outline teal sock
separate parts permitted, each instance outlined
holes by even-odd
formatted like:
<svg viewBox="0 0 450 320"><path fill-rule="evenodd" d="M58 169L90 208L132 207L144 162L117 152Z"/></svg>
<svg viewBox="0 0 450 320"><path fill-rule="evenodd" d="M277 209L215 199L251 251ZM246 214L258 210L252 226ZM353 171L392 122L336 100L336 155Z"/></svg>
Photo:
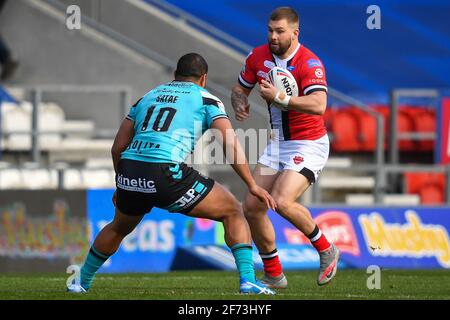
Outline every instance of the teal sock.
<svg viewBox="0 0 450 320"><path fill-rule="evenodd" d="M252 250L252 246L247 244L236 244L231 248L240 276L240 278L249 281L255 282L256 278L255 277L255 273L253 259Z"/></svg>
<svg viewBox="0 0 450 320"><path fill-rule="evenodd" d="M95 276L95 274L98 270L104 263L109 257L109 256L100 253L92 246L89 252L84 264L81 269L81 277L80 284L85 290L89 289Z"/></svg>

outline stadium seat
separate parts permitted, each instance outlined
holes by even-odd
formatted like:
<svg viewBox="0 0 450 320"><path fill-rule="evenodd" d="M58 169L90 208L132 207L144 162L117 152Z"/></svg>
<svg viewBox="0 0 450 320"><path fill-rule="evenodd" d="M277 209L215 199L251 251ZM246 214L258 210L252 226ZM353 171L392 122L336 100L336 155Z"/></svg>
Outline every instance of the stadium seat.
<svg viewBox="0 0 450 320"><path fill-rule="evenodd" d="M111 188L115 186L115 175L113 170L101 169L83 169L81 172L82 181L84 187L89 188L96 189L107 188Z"/></svg>
<svg viewBox="0 0 450 320"><path fill-rule="evenodd" d="M414 131L420 133L436 133L436 121L435 114L434 110L427 108L419 108L414 115ZM420 140L416 142L419 151L434 151L434 139L429 139L427 140Z"/></svg>
<svg viewBox="0 0 450 320"><path fill-rule="evenodd" d="M358 119L358 129L359 133L358 137L360 142L360 151L374 151L376 147L376 134L377 130L376 123L376 118L360 109L354 108L353 107L352 111Z"/></svg>
<svg viewBox="0 0 450 320"><path fill-rule="evenodd" d="M402 107L404 108L399 108L398 112L398 116L397 129L399 133L410 133L414 132L415 127L414 123L414 119L416 111L416 108ZM416 144L413 140L409 139L398 139L398 147L400 151L416 151Z"/></svg>
<svg viewBox="0 0 450 320"><path fill-rule="evenodd" d="M56 170L38 169L21 169L20 172L22 179L24 188L29 189L56 189L58 186L58 178Z"/></svg>
<svg viewBox="0 0 450 320"><path fill-rule="evenodd" d="M421 203L430 205L435 204L443 204L444 202L444 191L440 185L436 184L427 184L420 189L419 194L421 199Z"/></svg>
<svg viewBox="0 0 450 320"><path fill-rule="evenodd" d="M331 130L334 136L333 142L331 146L335 151L343 151L347 152L352 151L360 151L360 143L358 140L358 119L354 113L349 112L349 108L344 108L336 111L333 116L331 120Z"/></svg>
<svg viewBox="0 0 450 320"><path fill-rule="evenodd" d="M112 158L90 158L86 160L85 166L88 168L96 168L107 169L105 168L113 169L113 163L111 159Z"/></svg>
<svg viewBox="0 0 450 320"><path fill-rule="evenodd" d="M14 131L31 131L31 114L29 108L25 103L19 106L15 104L7 104L3 103L2 106L2 128L5 133L8 133ZM31 145L31 139L29 134L17 133L15 134L9 134L5 137L4 146L5 149L14 150L26 150L30 149Z"/></svg>
<svg viewBox="0 0 450 320"><path fill-rule="evenodd" d="M404 188L406 193L415 194L419 194L421 198L421 203L426 204L434 204L443 203L446 183L445 175L441 173L410 172L404 174Z"/></svg>
<svg viewBox="0 0 450 320"><path fill-rule="evenodd" d="M80 189L84 188L80 170L76 169L65 169L63 173L63 185L64 189Z"/></svg>
<svg viewBox="0 0 450 320"><path fill-rule="evenodd" d="M95 127L94 122L89 120L65 120L62 125L61 129L64 134L65 138L70 139L89 139L93 138Z"/></svg>
<svg viewBox="0 0 450 320"><path fill-rule="evenodd" d="M0 170L0 189L18 189L23 188L23 182L21 174L19 169L15 169L11 168L12 169L6 169Z"/></svg>
<svg viewBox="0 0 450 320"><path fill-rule="evenodd" d="M39 141L40 147L44 150L55 149L60 147L62 139L61 134L62 128L64 121L65 116L63 110L57 105L53 103L47 103L39 105L39 129L43 131L57 131L54 133L42 134Z"/></svg>

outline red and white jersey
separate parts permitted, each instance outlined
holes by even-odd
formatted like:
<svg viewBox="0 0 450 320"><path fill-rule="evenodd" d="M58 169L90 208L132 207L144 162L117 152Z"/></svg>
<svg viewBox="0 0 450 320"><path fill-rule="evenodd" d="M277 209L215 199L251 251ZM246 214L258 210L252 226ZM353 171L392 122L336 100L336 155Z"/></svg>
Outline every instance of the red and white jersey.
<svg viewBox="0 0 450 320"><path fill-rule="evenodd" d="M299 89L299 96L304 96L316 91L327 91L327 87L325 71L322 63L315 54L301 44L300 43L296 49L290 56L285 59L281 59L277 56L272 54L268 44L255 48L247 57L245 66L239 76L239 83L244 87L250 89L254 87L256 83L260 83L262 79L267 79L267 74L269 70L276 66L289 70L296 79ZM322 116L305 114L297 111L282 111L275 107L269 106L270 120L272 129L279 134L274 137L283 140L316 140L322 137L326 134L326 130Z"/></svg>

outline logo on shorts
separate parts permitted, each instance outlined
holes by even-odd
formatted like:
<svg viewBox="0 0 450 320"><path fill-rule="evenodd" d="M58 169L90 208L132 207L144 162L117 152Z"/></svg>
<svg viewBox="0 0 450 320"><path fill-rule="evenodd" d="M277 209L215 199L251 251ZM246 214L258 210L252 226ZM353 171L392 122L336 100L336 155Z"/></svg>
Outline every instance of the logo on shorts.
<svg viewBox="0 0 450 320"><path fill-rule="evenodd" d="M297 165L302 164L300 163L304 162L304 158L300 156L295 156L293 159L294 163Z"/></svg>
<svg viewBox="0 0 450 320"><path fill-rule="evenodd" d="M165 208L167 210L173 212L187 208L196 203L198 200L208 189L204 184L198 181L196 181L192 187L180 198L174 203Z"/></svg>
<svg viewBox="0 0 450 320"><path fill-rule="evenodd" d="M176 180L180 180L182 178L183 174L182 170L180 170L180 168L179 164L177 164L173 167L169 167L169 171L171 171L173 173L172 178Z"/></svg>
<svg viewBox="0 0 450 320"><path fill-rule="evenodd" d="M137 179L125 177L121 174L119 174L117 178L117 187L121 189L129 191L133 191L145 193L156 193L156 191L155 182L151 180L147 180L144 178L139 178Z"/></svg>

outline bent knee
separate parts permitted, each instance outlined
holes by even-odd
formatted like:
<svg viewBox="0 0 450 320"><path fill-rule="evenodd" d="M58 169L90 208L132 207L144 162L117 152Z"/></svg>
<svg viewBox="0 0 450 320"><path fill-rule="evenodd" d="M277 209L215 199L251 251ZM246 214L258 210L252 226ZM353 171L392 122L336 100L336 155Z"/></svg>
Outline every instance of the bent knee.
<svg viewBox="0 0 450 320"><path fill-rule="evenodd" d="M257 219L263 215L265 215L268 209L263 202L259 201L256 197L250 196L249 195L243 205L243 207L244 215L249 219Z"/></svg>
<svg viewBox="0 0 450 320"><path fill-rule="evenodd" d="M239 216L243 216L243 211L241 203L236 199L234 197L230 199L227 202L226 208L224 208L223 212L223 216L234 216L238 215Z"/></svg>
<svg viewBox="0 0 450 320"><path fill-rule="evenodd" d="M276 196L278 195L274 196L274 199L277 205L277 212L278 212L282 215L287 215L289 211L289 209L292 205L294 202L291 200L283 196L280 195Z"/></svg>

